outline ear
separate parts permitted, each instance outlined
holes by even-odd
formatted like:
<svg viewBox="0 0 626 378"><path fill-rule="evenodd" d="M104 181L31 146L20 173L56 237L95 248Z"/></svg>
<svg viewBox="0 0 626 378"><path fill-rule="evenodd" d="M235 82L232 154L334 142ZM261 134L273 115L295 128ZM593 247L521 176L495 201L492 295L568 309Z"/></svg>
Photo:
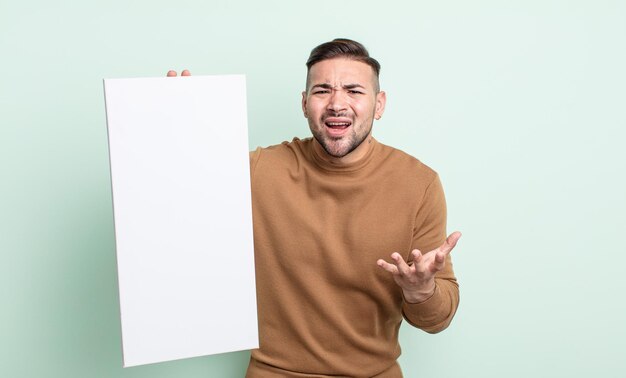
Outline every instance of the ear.
<svg viewBox="0 0 626 378"><path fill-rule="evenodd" d="M308 92L304 91L302 93L302 108L303 114L305 118L308 118L307 109L306 111L307 97L307 93Z"/></svg>
<svg viewBox="0 0 626 378"><path fill-rule="evenodd" d="M383 91L379 91L376 96L375 114L374 115L376 120L379 120L382 116L384 112L386 103L386 93Z"/></svg>

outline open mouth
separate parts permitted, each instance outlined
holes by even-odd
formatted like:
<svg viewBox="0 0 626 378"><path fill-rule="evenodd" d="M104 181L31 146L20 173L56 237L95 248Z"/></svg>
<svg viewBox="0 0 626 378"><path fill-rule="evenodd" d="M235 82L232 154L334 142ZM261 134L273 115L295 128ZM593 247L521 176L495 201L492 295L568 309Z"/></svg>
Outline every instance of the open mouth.
<svg viewBox="0 0 626 378"><path fill-rule="evenodd" d="M335 129L341 129L349 127L351 124L351 122L325 122L325 125L330 128Z"/></svg>
<svg viewBox="0 0 626 378"><path fill-rule="evenodd" d="M343 135L352 124L351 120L343 118L333 117L328 117L324 123L326 127L329 134L333 136L339 136Z"/></svg>

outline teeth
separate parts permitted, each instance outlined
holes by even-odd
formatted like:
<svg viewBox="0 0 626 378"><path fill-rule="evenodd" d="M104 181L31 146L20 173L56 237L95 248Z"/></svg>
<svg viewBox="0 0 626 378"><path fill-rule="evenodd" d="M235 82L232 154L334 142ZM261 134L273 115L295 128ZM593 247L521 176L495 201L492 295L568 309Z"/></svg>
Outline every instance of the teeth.
<svg viewBox="0 0 626 378"><path fill-rule="evenodd" d="M349 126L349 123L343 122L327 122L327 125L332 126Z"/></svg>

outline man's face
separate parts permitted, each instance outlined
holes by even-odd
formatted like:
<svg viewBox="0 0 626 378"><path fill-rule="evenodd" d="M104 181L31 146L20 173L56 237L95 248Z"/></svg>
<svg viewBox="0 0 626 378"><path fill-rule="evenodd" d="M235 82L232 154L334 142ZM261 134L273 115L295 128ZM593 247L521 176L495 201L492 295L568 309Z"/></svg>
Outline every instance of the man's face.
<svg viewBox="0 0 626 378"><path fill-rule="evenodd" d="M373 69L365 63L344 58L337 58L318 62L310 68L308 77L307 90L302 93L302 104L304 115L308 121L311 132L315 138L329 155L338 158L344 157L361 145L371 132L373 120L381 117L384 110L385 100L385 93L377 91L377 80Z"/></svg>

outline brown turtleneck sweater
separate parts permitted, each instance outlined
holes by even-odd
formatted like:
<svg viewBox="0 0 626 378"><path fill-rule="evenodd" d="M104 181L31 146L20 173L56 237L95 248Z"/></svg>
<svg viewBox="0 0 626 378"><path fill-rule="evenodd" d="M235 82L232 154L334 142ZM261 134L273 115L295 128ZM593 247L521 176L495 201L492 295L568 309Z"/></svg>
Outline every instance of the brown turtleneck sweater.
<svg viewBox="0 0 626 378"><path fill-rule="evenodd" d="M366 156L353 164L338 166L330 163L314 149L312 138L296 140L251 152L251 175L260 349L253 350L247 378L348 376L355 377L400 377L401 373L396 361L399 355L398 332L403 316L410 324L431 333L446 329L455 313L459 298L458 288L449 256L444 270L437 274L435 295L420 304L410 304L403 301L402 291L390 274L377 266L376 261L381 258L390 261L391 252L400 252L407 260L412 249L416 248L425 253L441 245L446 237L446 208L443 190L436 172L409 155L373 140Z"/></svg>

